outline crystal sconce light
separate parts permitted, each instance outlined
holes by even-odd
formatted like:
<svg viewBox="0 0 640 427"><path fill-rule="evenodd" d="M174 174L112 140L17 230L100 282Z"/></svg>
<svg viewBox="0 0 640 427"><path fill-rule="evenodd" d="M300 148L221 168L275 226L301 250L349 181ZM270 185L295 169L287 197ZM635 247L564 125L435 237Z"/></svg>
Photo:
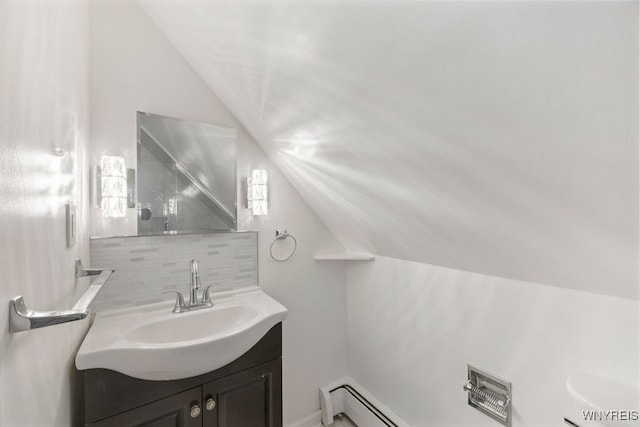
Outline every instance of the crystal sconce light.
<svg viewBox="0 0 640 427"><path fill-rule="evenodd" d="M247 207L252 210L252 215L267 215L268 211L268 198L267 171L255 169L251 171L251 176L247 178Z"/></svg>
<svg viewBox="0 0 640 427"><path fill-rule="evenodd" d="M113 218L121 218L126 217L126 208L135 208L135 169L126 169L124 157L103 155L101 159L100 165L95 167L95 171L91 175L91 179L92 205L101 209L104 217Z"/></svg>
<svg viewBox="0 0 640 427"><path fill-rule="evenodd" d="M102 156L101 161L101 201L100 206L105 217L120 218L126 216L127 200L127 173L124 158L115 156Z"/></svg>

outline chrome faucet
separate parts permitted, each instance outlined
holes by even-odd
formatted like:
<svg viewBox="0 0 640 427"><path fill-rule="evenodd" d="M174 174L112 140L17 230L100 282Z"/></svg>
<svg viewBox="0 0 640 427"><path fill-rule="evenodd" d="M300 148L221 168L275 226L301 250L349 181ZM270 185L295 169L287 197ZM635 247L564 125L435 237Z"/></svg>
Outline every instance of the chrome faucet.
<svg viewBox="0 0 640 427"><path fill-rule="evenodd" d="M197 292L200 287L200 278L198 264L197 260L193 259L190 262L190 296L189 305L193 305L193 304L198 302L197 299Z"/></svg>
<svg viewBox="0 0 640 427"><path fill-rule="evenodd" d="M199 269L197 260L193 259L190 262L190 288L189 301L186 305L183 296L179 291L168 291L177 293L175 305L173 309L173 313L180 313L205 308L213 306L210 296L210 286L205 287L203 292L201 302L198 301L198 290L201 286Z"/></svg>

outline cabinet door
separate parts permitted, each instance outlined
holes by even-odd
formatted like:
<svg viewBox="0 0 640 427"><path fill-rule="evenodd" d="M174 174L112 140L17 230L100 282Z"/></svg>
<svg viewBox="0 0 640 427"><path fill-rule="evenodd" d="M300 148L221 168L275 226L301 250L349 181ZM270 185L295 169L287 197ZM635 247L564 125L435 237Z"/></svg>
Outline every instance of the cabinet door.
<svg viewBox="0 0 640 427"><path fill-rule="evenodd" d="M91 427L201 427L203 418L201 400L201 388L197 387L186 391L148 404L140 407L108 418L89 425L87 426Z"/></svg>
<svg viewBox="0 0 640 427"><path fill-rule="evenodd" d="M281 370L281 359L277 359L271 362L237 373L213 382L208 383L203 386L203 400L204 409L203 427L282 427L282 393Z"/></svg>

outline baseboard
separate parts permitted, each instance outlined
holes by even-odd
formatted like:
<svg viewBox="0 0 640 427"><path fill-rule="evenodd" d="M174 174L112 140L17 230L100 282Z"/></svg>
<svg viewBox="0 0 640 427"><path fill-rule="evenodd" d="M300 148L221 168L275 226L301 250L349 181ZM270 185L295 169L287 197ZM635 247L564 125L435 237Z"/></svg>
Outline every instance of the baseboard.
<svg viewBox="0 0 640 427"><path fill-rule="evenodd" d="M287 427L321 427L321 411L319 410L294 422L287 425Z"/></svg>
<svg viewBox="0 0 640 427"><path fill-rule="evenodd" d="M368 427L408 427L410 426L401 419L369 392L349 377L343 377L327 385L320 388L321 414L321 421L323 426L328 426L333 423L335 415L344 413L359 426Z"/></svg>

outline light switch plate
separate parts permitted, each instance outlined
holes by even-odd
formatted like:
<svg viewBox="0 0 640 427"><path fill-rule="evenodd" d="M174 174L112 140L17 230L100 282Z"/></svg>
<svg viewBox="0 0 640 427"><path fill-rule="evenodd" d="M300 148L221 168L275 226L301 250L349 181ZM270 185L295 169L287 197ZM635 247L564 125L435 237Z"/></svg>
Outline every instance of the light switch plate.
<svg viewBox="0 0 640 427"><path fill-rule="evenodd" d="M76 243L77 224L76 211L76 204L66 204L65 210L66 214L66 226L67 246L68 248L73 247Z"/></svg>

